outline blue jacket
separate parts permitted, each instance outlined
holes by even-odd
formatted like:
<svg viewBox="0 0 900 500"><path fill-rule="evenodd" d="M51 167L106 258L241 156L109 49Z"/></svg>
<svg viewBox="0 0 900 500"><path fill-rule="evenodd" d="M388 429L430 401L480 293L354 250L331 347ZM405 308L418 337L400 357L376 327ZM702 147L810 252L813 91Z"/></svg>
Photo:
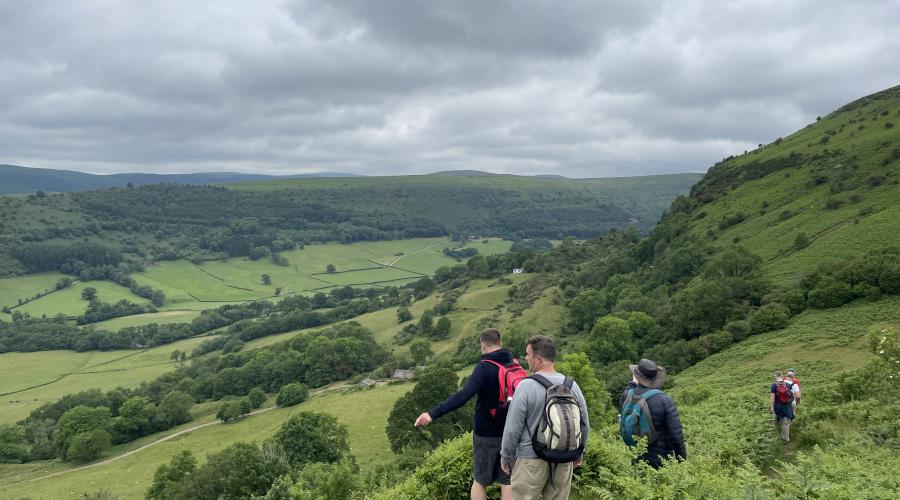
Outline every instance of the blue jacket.
<svg viewBox="0 0 900 500"><path fill-rule="evenodd" d="M474 416L474 434L484 437L502 437L503 429L489 411L495 409L499 401L499 368L491 363L481 361L476 366L463 387L438 406L428 412L432 419L436 419L445 414L453 411L467 403L472 397L477 395ZM504 365L514 360L511 353L505 348L482 355L481 360L492 360Z"/></svg>

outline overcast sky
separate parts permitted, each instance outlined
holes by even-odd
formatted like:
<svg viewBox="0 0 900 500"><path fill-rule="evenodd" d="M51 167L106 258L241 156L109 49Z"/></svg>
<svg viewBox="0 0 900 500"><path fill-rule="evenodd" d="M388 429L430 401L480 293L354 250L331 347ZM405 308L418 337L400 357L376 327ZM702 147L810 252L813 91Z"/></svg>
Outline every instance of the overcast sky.
<svg viewBox="0 0 900 500"><path fill-rule="evenodd" d="M399 1L395 0L321 1L44 1L0 2L0 163L101 173L234 171L276 174L324 171L382 175L473 169L504 173L599 177L706 171L716 160L788 134L845 103L900 82L900 1L532 1Z"/></svg>

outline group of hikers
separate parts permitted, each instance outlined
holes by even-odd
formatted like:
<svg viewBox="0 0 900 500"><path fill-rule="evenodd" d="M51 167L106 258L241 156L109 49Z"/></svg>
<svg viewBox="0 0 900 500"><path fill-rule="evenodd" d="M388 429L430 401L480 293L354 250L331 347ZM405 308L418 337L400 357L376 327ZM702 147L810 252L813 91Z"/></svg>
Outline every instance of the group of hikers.
<svg viewBox="0 0 900 500"><path fill-rule="evenodd" d="M501 499L568 499L574 469L581 465L589 433L589 416L585 399L577 383L554 369L557 351L554 338L538 334L526 340L525 359L532 374L528 375L502 343L500 331L489 327L480 334L482 357L463 387L436 407L418 417L413 425L421 427L462 406L473 397L477 396L474 415L472 499L485 499L488 486L495 482L500 483ZM659 389L666 380L666 370L651 360L643 359L636 365L631 365L632 379L620 397L620 435L629 446L636 444L635 438L648 437L648 449L640 458L657 469L666 457L687 458L687 453L679 412L673 399Z"/></svg>

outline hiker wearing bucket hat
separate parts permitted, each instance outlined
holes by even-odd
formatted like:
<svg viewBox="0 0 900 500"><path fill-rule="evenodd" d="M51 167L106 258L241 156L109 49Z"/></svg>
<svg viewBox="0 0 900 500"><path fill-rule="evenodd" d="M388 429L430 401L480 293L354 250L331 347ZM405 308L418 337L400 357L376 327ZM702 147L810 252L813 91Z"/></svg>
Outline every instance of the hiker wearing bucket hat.
<svg viewBox="0 0 900 500"><path fill-rule="evenodd" d="M658 469L662 464L663 458L674 456L680 459L685 459L687 454L682 425L677 407L673 399L665 393L658 389L666 382L666 370L651 360L641 359L637 365L629 365L634 379L628 385L620 398L619 405L620 409L625 407L626 403L639 399L643 399L652 422L652 433L647 436L649 441L647 451L641 458L653 467Z"/></svg>

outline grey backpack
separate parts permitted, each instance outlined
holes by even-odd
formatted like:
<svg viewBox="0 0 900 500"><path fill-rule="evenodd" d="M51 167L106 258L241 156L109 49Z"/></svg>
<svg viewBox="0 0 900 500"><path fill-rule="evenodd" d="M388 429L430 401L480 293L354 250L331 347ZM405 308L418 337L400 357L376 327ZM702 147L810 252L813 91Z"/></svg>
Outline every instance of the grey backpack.
<svg viewBox="0 0 900 500"><path fill-rule="evenodd" d="M539 458L551 463L567 463L575 461L583 455L584 445L581 426L582 420L581 408L573 389L573 380L567 377L561 385L553 384L545 377L536 374L529 377L542 385L547 390L541 418L532 436L532 446L535 453Z"/></svg>

